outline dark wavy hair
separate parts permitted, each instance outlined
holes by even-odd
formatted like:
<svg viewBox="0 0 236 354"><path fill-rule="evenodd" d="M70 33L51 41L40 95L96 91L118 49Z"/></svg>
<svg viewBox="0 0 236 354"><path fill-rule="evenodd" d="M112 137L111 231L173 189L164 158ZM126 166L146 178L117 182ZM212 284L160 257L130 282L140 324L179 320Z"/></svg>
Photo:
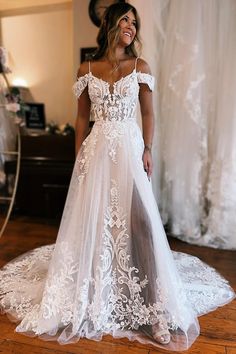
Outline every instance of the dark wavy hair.
<svg viewBox="0 0 236 354"><path fill-rule="evenodd" d="M97 60L105 56L107 56L111 62L116 62L115 53L115 49L117 45L119 40L120 28L118 24L122 17L130 11L132 11L135 17L136 21L136 34L134 39L130 45L125 48L125 53L132 57L136 57L139 56L141 49L141 43L139 35L140 27L140 20L136 9L131 4L127 3L115 3L108 7L105 11L103 16L102 21L98 34L97 38L98 48L93 56L93 60ZM138 53L136 47L136 42L138 45Z"/></svg>

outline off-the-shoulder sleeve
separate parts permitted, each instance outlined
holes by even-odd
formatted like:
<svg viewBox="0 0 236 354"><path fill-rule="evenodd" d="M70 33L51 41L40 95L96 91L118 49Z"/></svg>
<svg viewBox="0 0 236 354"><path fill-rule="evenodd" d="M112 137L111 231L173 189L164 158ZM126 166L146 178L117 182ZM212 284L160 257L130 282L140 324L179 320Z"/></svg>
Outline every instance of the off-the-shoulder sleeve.
<svg viewBox="0 0 236 354"><path fill-rule="evenodd" d="M154 89L155 82L155 78L151 75L146 73L139 72L138 71L137 76L138 83L144 83L148 85L150 90L153 91Z"/></svg>
<svg viewBox="0 0 236 354"><path fill-rule="evenodd" d="M79 77L75 83L74 84L72 88L73 93L75 94L76 98L79 98L82 93L88 84L89 74L85 74L84 76Z"/></svg>

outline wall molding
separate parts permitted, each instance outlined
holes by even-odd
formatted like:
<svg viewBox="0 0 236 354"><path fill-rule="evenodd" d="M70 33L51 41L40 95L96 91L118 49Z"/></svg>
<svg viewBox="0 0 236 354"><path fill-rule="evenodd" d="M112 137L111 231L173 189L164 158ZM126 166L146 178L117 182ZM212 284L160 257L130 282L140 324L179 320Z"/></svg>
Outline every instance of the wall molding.
<svg viewBox="0 0 236 354"><path fill-rule="evenodd" d="M35 6L25 7L15 9L4 10L0 11L0 18L7 17L23 15L34 14L53 12L57 11L70 10L72 9L72 2L66 2L54 4L44 5Z"/></svg>

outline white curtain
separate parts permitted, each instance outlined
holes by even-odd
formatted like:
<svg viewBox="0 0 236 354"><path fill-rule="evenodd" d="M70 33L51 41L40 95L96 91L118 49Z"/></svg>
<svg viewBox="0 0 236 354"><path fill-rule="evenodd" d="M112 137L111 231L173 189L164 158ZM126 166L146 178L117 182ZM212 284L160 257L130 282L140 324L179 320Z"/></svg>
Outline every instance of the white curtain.
<svg viewBox="0 0 236 354"><path fill-rule="evenodd" d="M141 16L143 31L141 32L144 44L144 56L151 65L153 74L157 76L159 97L156 92L155 105L158 135L156 133L155 153L156 169L153 182L163 221L168 226L171 233L182 240L196 244L228 249L236 249L236 85L236 0L150 0L145 2L138 0L130 1L137 9Z"/></svg>

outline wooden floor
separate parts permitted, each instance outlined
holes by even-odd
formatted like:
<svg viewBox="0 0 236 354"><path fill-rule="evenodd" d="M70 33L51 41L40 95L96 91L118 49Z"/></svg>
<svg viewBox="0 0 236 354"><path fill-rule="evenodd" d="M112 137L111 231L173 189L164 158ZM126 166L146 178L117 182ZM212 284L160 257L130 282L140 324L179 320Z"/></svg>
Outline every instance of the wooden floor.
<svg viewBox="0 0 236 354"><path fill-rule="evenodd" d="M9 322L6 316L2 315L0 318L0 353L8 354L12 353L17 354L46 354L55 353L102 354L141 354L172 353L149 346L142 345L137 342L130 342L125 339L116 340L107 335L101 342L96 342L83 339L74 344L61 346L56 342L46 342L36 338L32 338L21 335L14 332L15 324ZM236 299L228 305L200 318L201 334L190 350L182 352L192 354L236 354ZM22 217L14 217L10 222L0 242L0 267L8 261L28 250L46 244L53 243L56 237L58 225L46 222L42 220L35 220ZM170 238L171 249L182 251L198 256L209 264L213 266L224 276L228 279L236 291L236 252L217 250L202 247L192 246Z"/></svg>

